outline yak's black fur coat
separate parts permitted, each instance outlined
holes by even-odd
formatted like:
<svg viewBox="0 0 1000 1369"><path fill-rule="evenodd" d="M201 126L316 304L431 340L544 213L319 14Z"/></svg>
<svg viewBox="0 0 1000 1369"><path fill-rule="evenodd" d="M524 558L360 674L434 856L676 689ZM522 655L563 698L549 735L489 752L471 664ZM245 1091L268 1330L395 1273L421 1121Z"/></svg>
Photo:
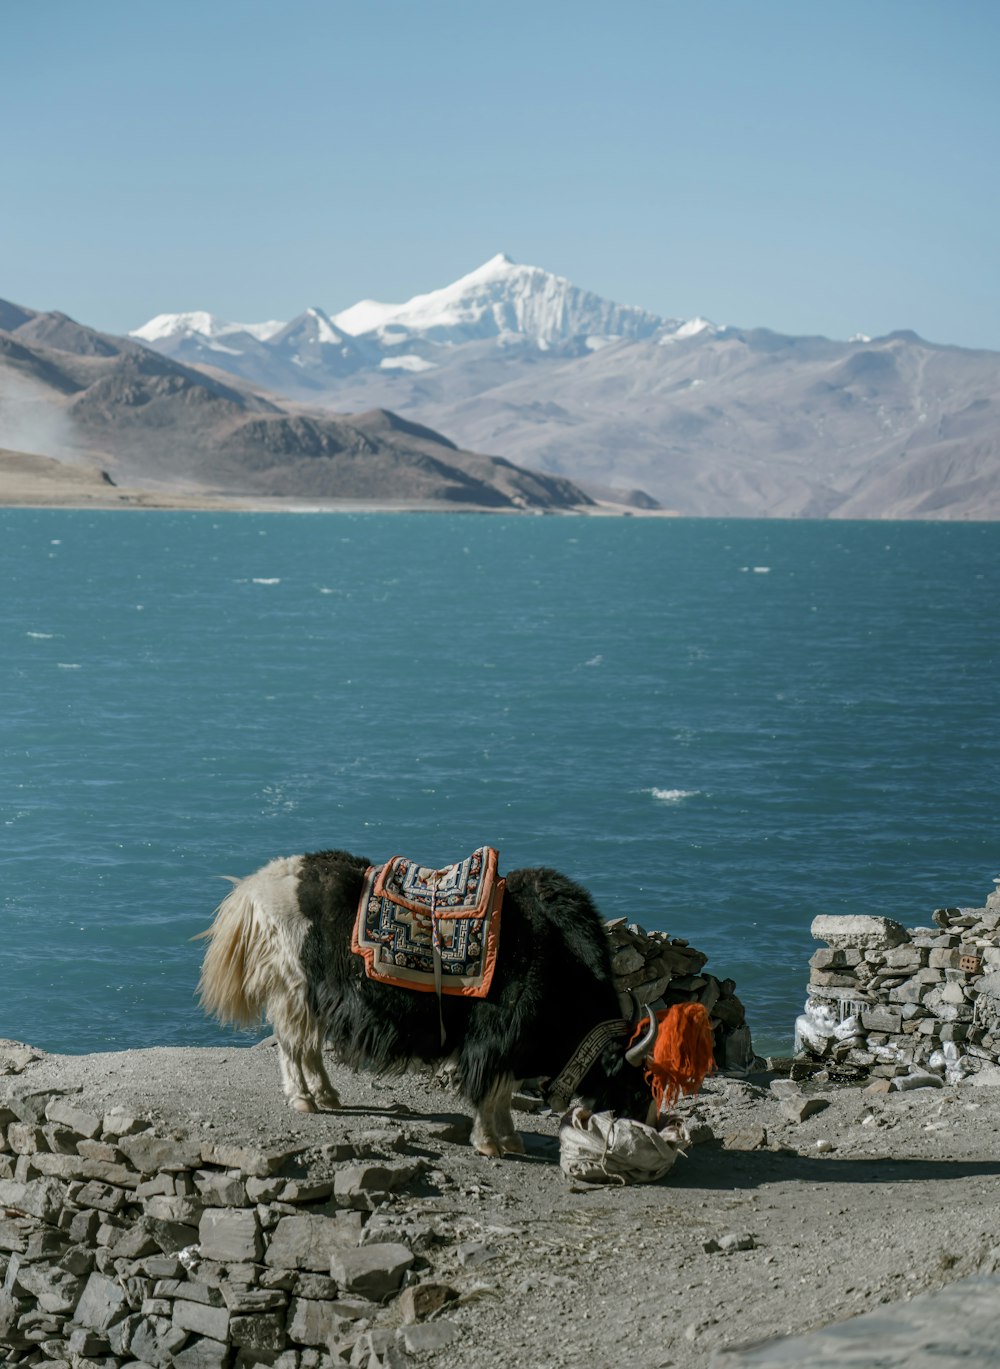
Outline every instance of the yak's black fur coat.
<svg viewBox="0 0 1000 1369"><path fill-rule="evenodd" d="M621 1016L613 985L609 943L599 912L585 889L552 869L541 867L513 871L507 876L496 965L490 991L483 1000L444 994L440 1006L447 1038L441 1047L438 997L368 980L362 958L351 951L352 929L369 860L334 849L302 857L298 893L299 909L310 924L301 955L313 998L310 1007L326 1026L327 1038L342 1062L383 1072L401 1070L413 1058L430 1061L456 1054L461 1092L475 1105L487 1096L498 1077L536 1078L557 1076L587 1032L598 1023ZM578 1089L597 1106L642 1119L651 1098L640 1070L624 1062L625 1038L610 1043Z"/></svg>
<svg viewBox="0 0 1000 1369"><path fill-rule="evenodd" d="M344 1064L385 1072L402 1070L410 1060L455 1059L460 1090L475 1109L471 1142L481 1153L493 1156L524 1151L511 1114L511 1093L517 1080L553 1078L562 1072L585 1037L600 1023L621 1023L612 976L609 942L600 916L586 890L547 867L514 871L507 878L495 967L489 993L480 999L400 988L369 979L363 958L351 952L352 931L369 861L342 851L279 857L235 885L216 911L198 987L205 1008L220 1019L251 1028L264 1015L273 1024L285 1098L297 1112L336 1111L342 1104L322 1056L327 1041ZM596 1107L640 1120L651 1102L641 1068L627 1062L623 1023L576 1090ZM651 1043L645 1036L633 1053L641 1059Z"/></svg>

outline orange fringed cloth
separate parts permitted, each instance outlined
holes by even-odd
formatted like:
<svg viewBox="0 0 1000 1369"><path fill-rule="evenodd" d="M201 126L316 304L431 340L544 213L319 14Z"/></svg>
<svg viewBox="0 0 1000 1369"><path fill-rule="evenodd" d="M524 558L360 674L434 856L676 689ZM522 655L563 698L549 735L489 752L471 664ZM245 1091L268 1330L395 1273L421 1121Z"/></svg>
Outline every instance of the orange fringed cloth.
<svg viewBox="0 0 1000 1369"><path fill-rule="evenodd" d="M683 1003L657 1013L659 1028L652 1056L647 1057L645 1077L650 1086L658 1113L674 1105L680 1094L691 1095L699 1090L707 1074L714 1071L713 1036L707 1011L701 1003ZM646 1029L645 1017L638 1025L632 1039L636 1040Z"/></svg>

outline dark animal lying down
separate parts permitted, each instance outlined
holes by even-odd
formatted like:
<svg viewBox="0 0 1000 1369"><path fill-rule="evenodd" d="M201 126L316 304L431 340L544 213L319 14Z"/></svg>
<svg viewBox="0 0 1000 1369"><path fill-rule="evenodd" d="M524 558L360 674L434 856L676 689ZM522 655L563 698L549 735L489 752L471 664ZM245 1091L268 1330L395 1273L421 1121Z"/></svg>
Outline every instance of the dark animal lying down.
<svg viewBox="0 0 1000 1369"><path fill-rule="evenodd" d="M351 951L351 933L368 861L340 850L278 858L237 884L217 910L198 988L205 1008L220 1019L250 1028L266 1015L277 1037L285 1094L290 1106L301 1111L335 1110L340 1102L323 1064L323 1042L329 1040L340 1062L381 1072L400 1072L412 1058L429 1062L454 1054L460 1090L476 1111L471 1143L485 1156L524 1151L511 1116L511 1096L520 1079L557 1077L593 1028L592 1061L573 1089L595 1108L645 1120L651 1100L641 1069L657 1033L655 1016L644 1039L630 1048L612 979L609 944L600 915L586 890L548 867L517 870L507 876L497 963L488 995L482 999L425 994L367 979L362 958Z"/></svg>

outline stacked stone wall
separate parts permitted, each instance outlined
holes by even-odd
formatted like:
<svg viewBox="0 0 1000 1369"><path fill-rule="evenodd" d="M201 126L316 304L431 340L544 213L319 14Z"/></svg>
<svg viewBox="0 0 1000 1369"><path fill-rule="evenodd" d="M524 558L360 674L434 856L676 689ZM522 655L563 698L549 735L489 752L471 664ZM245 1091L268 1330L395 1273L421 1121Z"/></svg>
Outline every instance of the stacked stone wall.
<svg viewBox="0 0 1000 1369"><path fill-rule="evenodd" d="M933 913L930 926L907 928L893 919L878 917L818 917L812 924L813 937L828 944L811 957L807 1005L795 1028L804 1055L886 1080L895 1088L953 1080L1000 1062L1000 889L991 894L983 908L941 908Z"/></svg>
<svg viewBox="0 0 1000 1369"><path fill-rule="evenodd" d="M0 1351L4 1363L45 1364L52 1369L117 1369L121 1365L213 1369L257 1365L302 1369L339 1364L407 1365L410 1352L445 1343L453 1333L445 1322L423 1323L456 1294L429 1279L424 1249L434 1242L431 1229L392 1215L393 1200L418 1189L428 1161L391 1155L391 1145L329 1144L306 1149L222 1144L180 1131L163 1136L135 1116L92 1113L54 1090L10 1094L0 1105Z"/></svg>
<svg viewBox="0 0 1000 1369"><path fill-rule="evenodd" d="M735 981L730 978L721 979L703 970L709 956L690 946L687 940L658 931L648 932L638 924L623 917L606 924L612 947L612 965L622 1013L627 1019L633 1015L636 1003L657 1008L688 1002L700 1002L707 1010L713 1032L715 1060L718 1068L734 1072L751 1070L756 1061L744 1006L736 993Z"/></svg>

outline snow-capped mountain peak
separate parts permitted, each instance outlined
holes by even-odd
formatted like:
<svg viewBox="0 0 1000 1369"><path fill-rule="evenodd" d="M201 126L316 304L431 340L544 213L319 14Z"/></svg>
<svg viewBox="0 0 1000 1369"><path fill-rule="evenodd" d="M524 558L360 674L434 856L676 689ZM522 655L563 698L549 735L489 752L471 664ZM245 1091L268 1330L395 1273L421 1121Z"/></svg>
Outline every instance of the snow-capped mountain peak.
<svg viewBox="0 0 1000 1369"><path fill-rule="evenodd" d="M545 351L566 342L594 351L620 340L636 340L681 327L677 320L665 320L641 309L623 306L576 287L567 279L535 266L515 263L506 253L499 253L446 286L395 304L365 299L331 317L315 305L287 323L276 321L253 324L226 322L203 310L157 315L129 335L171 355L197 361L198 352L242 354L256 350L248 338L271 349L304 344L339 347L343 356L362 338L367 351L410 354L414 345L430 348L491 340L504 347L529 343Z"/></svg>
<svg viewBox="0 0 1000 1369"><path fill-rule="evenodd" d="M452 287L445 287L453 290L458 287L467 286L472 283L495 279L520 270L532 270L537 268L519 267L507 253L499 252L476 269L452 283Z"/></svg>
<svg viewBox="0 0 1000 1369"><path fill-rule="evenodd" d="M165 313L157 315L139 328L132 330L129 335L144 341L153 342L177 335L197 333L206 337L216 336L219 330L219 325L212 315L203 310L173 314Z"/></svg>
<svg viewBox="0 0 1000 1369"><path fill-rule="evenodd" d="M167 313L159 314L140 327L131 331L129 335L145 342L154 343L185 338L195 338L211 340L239 333L246 333L260 341L266 341L286 326L282 321L269 321L261 323L249 324L222 321L207 311L189 311L175 314Z"/></svg>
<svg viewBox="0 0 1000 1369"><path fill-rule="evenodd" d="M364 348L359 346L354 339L335 326L324 310L313 305L293 319L267 342L267 349L275 359L296 369L299 381L315 384L317 376L341 375L353 371L365 361Z"/></svg>
<svg viewBox="0 0 1000 1369"><path fill-rule="evenodd" d="M453 344L493 338L508 341L512 335L527 338L543 348L578 337L633 338L648 336L662 326L665 321L642 310L618 305L573 285L569 280L537 267L518 264L502 252L444 288L415 296L403 304L387 304L366 299L333 316L334 325L353 336L373 333L384 346L411 341L416 337L431 343Z"/></svg>
<svg viewBox="0 0 1000 1369"><path fill-rule="evenodd" d="M375 332L392 319L404 306L383 303L368 299L364 299L333 316L335 324L344 332L354 336Z"/></svg>
<svg viewBox="0 0 1000 1369"><path fill-rule="evenodd" d="M696 316L682 324L676 331L676 336L683 338L693 337L703 333L714 334L718 332L717 326L711 321L700 316Z"/></svg>
<svg viewBox="0 0 1000 1369"><path fill-rule="evenodd" d="M341 346L351 341L344 332L335 326L326 312L319 307L310 306L300 315L287 324L283 325L273 337L275 345L285 343L291 338L308 340L319 344Z"/></svg>
<svg viewBox="0 0 1000 1369"><path fill-rule="evenodd" d="M341 344L345 341L344 333L335 327L326 312L316 307L311 307L306 310L306 314L315 321L318 341L324 344Z"/></svg>
<svg viewBox="0 0 1000 1369"><path fill-rule="evenodd" d="M608 300L540 267L517 263L500 252L448 285L395 304L365 299L332 316L312 305L286 323L275 321L253 324L225 322L207 311L160 314L132 332L132 337L179 361L226 369L253 382L292 393L304 387L314 391L354 374L413 375L452 365L464 344L474 344L470 354L483 356L490 344L500 353L547 352L561 356L595 353L617 344L686 336L710 325L699 319L686 324Z"/></svg>
<svg viewBox="0 0 1000 1369"><path fill-rule="evenodd" d="M701 316L697 316L685 322L672 324L666 329L658 340L660 345L664 345L687 340L697 337L712 338L724 333L726 329Z"/></svg>

